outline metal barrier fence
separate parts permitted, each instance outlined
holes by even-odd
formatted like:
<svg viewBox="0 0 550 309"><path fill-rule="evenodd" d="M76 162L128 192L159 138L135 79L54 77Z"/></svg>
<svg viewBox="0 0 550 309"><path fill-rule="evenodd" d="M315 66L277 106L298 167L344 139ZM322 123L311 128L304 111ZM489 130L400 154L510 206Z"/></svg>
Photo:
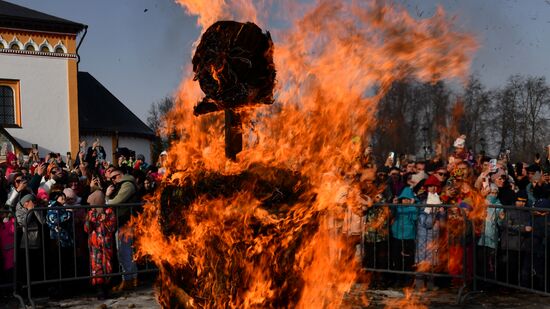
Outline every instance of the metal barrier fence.
<svg viewBox="0 0 550 309"><path fill-rule="evenodd" d="M480 291L480 283L503 286L550 296L550 272L548 261L550 254L550 241L548 237L550 208L503 206L487 206L487 210L480 215L467 216L474 209L466 205L390 204L376 204L365 211L361 217L361 254L364 269L371 272L390 274L394 276L407 275L415 278L415 284L419 283L423 285L437 277L446 277L461 284L458 288L457 304L463 302L467 296ZM465 287L470 287L470 293L463 294ZM456 264L460 257L461 264Z"/></svg>
<svg viewBox="0 0 550 309"><path fill-rule="evenodd" d="M487 213L492 215L486 217L485 225L496 229L498 240L495 246L489 246L478 243L475 250L477 260L474 281L474 291L478 291L478 281L517 289L550 296L550 274L548 259L550 254L549 245L550 240L548 237L550 208L499 206L492 205L487 208Z"/></svg>
<svg viewBox="0 0 550 309"><path fill-rule="evenodd" d="M363 269L372 272L387 274L382 280L390 281L390 285L401 282L405 276L414 277L414 284L423 288L430 288L435 285L434 278L446 278L458 287L457 303L460 302L466 284L472 280L472 272L471 257L472 253L471 242L470 223L463 208L453 205L399 204L376 204L366 210L361 218L361 251Z"/></svg>
<svg viewBox="0 0 550 309"><path fill-rule="evenodd" d="M550 254L548 233L550 208L502 206L488 206L484 215L471 220L469 214L471 209L457 205L393 204L376 204L366 210L360 217L359 229L354 229L353 215L345 215L343 231L357 240L364 270L391 276L390 281L403 280L404 276L409 276L429 288L435 278L446 278L455 282L458 289L457 302L465 300L464 289L469 286L472 292L481 292L480 284L493 284L546 295L550 295L550 272L548 261ZM24 218L22 238L14 233L14 258L13 281L0 286L14 290L13 294L23 305L23 298L17 293L25 288L30 303L34 308L33 291L34 286L132 274L156 272L156 268L150 266L147 260L142 268L130 272L118 271L107 274L93 275L84 255L88 255L88 236L80 228L83 222L82 215L93 209L112 209L116 218L115 230L125 224L119 221L122 212L127 209L132 216L142 204L124 204L119 205L47 207L30 209ZM70 210L72 218L66 226L59 219L56 224L48 227L45 217L49 211L51 215ZM63 246L59 232L64 229L70 232L71 246ZM0 210L1 215L16 217L12 210ZM39 240L38 246L30 246L29 235ZM49 234L52 229L58 233L52 242ZM33 220L38 224L35 228L31 227ZM11 220L16 229L16 220ZM19 239L27 245L21 246ZM42 221L36 214L42 215Z"/></svg>
<svg viewBox="0 0 550 309"><path fill-rule="evenodd" d="M144 264L138 268L127 270L122 269L122 261L119 260L119 269L110 273L93 274L89 260L88 235L84 230L84 224L90 211L95 209L105 214L109 208L116 221L107 232L112 237L110 245L115 243L120 257L123 243L125 242L125 250L132 246L133 238L130 230L126 228L126 221L135 214L142 205L140 202L131 204L48 207L36 207L27 211L24 222L19 222L23 232L21 240L25 266L24 277L18 277L25 283L20 287L27 290L27 297L32 307L36 307L33 297L33 287L39 285L52 285L75 281L99 278L109 278L119 276L135 276L139 273L149 273L159 271L154 267L152 267L146 258ZM105 215L102 220L110 220ZM113 258L115 257L113 249Z"/></svg>
<svg viewBox="0 0 550 309"><path fill-rule="evenodd" d="M17 260L18 256L16 244L18 243L17 230L17 224L14 211L9 209L0 209L0 250L2 250L0 256L0 271L3 275L0 284L0 290L5 291L10 291L14 297L18 300L21 307L24 307L24 299L18 294L17 285ZM10 262L10 257L14 259Z"/></svg>

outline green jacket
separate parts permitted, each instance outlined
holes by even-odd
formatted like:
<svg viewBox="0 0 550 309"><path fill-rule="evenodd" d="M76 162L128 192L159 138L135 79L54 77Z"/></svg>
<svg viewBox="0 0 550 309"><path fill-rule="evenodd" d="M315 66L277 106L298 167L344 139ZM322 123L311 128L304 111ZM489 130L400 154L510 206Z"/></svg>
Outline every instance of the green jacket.
<svg viewBox="0 0 550 309"><path fill-rule="evenodd" d="M106 203L109 205L114 205L128 203L132 203L137 202L137 188L135 182L135 178L130 175L123 175L120 182L115 185L115 191L110 195L112 196L106 198ZM115 209L117 216L118 225L121 226L128 222L130 218L131 214L130 209L131 211L132 207L126 206L120 206Z"/></svg>

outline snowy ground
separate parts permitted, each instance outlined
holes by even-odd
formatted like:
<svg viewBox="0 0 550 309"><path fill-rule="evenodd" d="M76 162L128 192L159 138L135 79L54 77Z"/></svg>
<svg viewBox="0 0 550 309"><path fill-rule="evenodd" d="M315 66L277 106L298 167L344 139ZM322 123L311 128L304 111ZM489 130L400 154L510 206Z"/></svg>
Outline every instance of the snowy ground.
<svg viewBox="0 0 550 309"><path fill-rule="evenodd" d="M437 291L418 293L413 293L407 300L402 289L385 289L369 290L364 284L356 284L346 296L342 308L358 309L363 308L401 308L414 305L423 305L429 308L470 308L474 309L489 308L496 308L500 309L517 308L527 309L534 308L550 308L550 297L508 289L494 288L489 292L466 294L466 301L462 304L457 304L457 290L449 289L442 289ZM160 308L154 297L154 290L150 284L139 288L135 291L113 296L110 300L99 301L92 295L69 299L61 300L36 299L37 308L61 308L82 309L95 308L99 309L120 308L149 308L153 309ZM17 308L17 303L12 301L0 302L0 308Z"/></svg>

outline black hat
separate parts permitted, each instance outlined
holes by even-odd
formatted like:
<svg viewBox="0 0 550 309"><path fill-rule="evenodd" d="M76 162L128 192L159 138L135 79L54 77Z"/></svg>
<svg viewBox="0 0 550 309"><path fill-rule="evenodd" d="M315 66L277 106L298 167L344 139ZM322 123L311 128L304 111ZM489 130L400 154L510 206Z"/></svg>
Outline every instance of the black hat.
<svg viewBox="0 0 550 309"><path fill-rule="evenodd" d="M527 194L525 190L521 190L516 193L516 201L520 201L527 202L528 198Z"/></svg>
<svg viewBox="0 0 550 309"><path fill-rule="evenodd" d="M541 171L541 169L539 165L535 164L532 164L528 166L527 169L528 172L534 172Z"/></svg>

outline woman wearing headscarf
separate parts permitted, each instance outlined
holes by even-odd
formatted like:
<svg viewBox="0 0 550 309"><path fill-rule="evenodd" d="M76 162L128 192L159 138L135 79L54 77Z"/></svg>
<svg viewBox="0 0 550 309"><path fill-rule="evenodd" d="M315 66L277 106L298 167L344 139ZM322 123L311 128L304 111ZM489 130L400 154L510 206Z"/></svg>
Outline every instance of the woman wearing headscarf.
<svg viewBox="0 0 550 309"><path fill-rule="evenodd" d="M91 281L92 285L96 286L98 291L98 299L105 299L107 296L109 278L100 276L113 272L111 262L113 254L113 238L116 227L116 216L111 208L102 208L98 207L89 209L85 222L84 229L88 234L88 242L92 280ZM93 206L105 205L105 196L98 186L98 179L91 182L92 192L86 201Z"/></svg>

